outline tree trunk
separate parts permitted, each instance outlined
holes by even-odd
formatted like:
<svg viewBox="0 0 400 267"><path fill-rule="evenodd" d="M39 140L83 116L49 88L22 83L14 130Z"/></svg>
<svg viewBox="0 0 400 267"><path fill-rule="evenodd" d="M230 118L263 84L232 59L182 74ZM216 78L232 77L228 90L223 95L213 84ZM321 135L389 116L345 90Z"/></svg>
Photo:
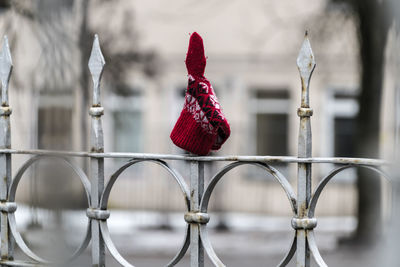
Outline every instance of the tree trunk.
<svg viewBox="0 0 400 267"><path fill-rule="evenodd" d="M80 29L79 39L80 61L81 70L80 74L78 87L76 88L75 95L75 101L76 105L75 108L77 119L77 140L79 140L79 146L78 150L85 151L89 150L88 144L88 140L89 136L88 129L89 120L88 111L90 100L90 93L89 95L90 87L90 83L88 65L88 60L90 55L91 43L93 36L92 37L88 28L88 12L89 0L84 0L79 2L82 19ZM86 171L88 168L88 161L84 159L83 163L83 167Z"/></svg>
<svg viewBox="0 0 400 267"><path fill-rule="evenodd" d="M361 90L359 98L359 103L360 107L358 116L356 150L359 157L379 158L379 142L381 101L383 82L384 56L388 30L385 21L385 9L382 4L375 0L363 0L357 2L356 10L359 18L359 34L361 70ZM363 244L370 244L380 236L381 232L381 181L377 175L361 168L358 172L358 225L356 233L355 240Z"/></svg>

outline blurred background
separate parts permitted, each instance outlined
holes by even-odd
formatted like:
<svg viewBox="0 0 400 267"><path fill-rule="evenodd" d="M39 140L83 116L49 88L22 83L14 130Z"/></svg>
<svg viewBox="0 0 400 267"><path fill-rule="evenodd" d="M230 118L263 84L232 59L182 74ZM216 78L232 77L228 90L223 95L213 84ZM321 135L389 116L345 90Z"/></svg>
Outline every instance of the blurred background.
<svg viewBox="0 0 400 267"><path fill-rule="evenodd" d="M207 59L206 76L212 83L233 132L222 149L212 155L297 155L298 118L296 112L300 104L300 81L296 64L297 55L307 29L317 64L311 83L311 96L313 140L313 157L367 157L394 160L399 159L400 99L400 28L399 3L395 0L280 0L229 1L139 0L0 0L0 34L8 34L14 65L10 88L12 148L19 149L33 148L82 151L89 150L89 117L92 83L87 66L94 34L98 33L106 64L103 75L101 93L105 114L103 118L105 151L185 154L170 141L169 135L182 109L187 82L187 75L184 62L190 33L196 31L203 37ZM272 266L277 264L289 248L292 237L290 205L279 185L272 177L253 167L244 166L228 173L218 186L211 200L210 237L217 253L228 266ZM371 173L349 169L336 177L324 191L317 208L317 243L329 266L398 266L393 252L398 246L394 240L398 233L392 223L397 206L391 204L395 196L387 182ZM109 204L112 215L108 221L112 237L117 247L130 262L139 266L163 266L172 258L182 242L185 230L183 215L185 207L179 188L165 170L148 163L142 163L125 171L113 189ZM77 176L56 163L42 162L36 164L25 174L17 193L18 209L16 213L18 228L34 252L50 258L64 257L65 252L77 247L85 231L87 202L83 188ZM297 166L293 164L275 164L292 185L296 189ZM313 169L313 188L335 166L331 164L314 164ZM126 160L109 160L105 161L106 179ZM210 179L225 163L209 163L206 167L206 180ZM187 179L189 166L184 162L169 162ZM14 174L27 157L17 155L12 158ZM89 254L85 253L76 266L91 266ZM84 170L88 170L88 161L74 159ZM109 255L109 266L118 266ZM186 258L179 266L189 266Z"/></svg>

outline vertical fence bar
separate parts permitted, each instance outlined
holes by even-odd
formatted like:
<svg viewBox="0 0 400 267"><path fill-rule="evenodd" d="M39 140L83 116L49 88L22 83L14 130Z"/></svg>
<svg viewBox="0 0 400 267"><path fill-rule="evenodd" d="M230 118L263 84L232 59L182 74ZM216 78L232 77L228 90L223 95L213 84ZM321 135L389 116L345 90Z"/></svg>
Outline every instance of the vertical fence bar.
<svg viewBox="0 0 400 267"><path fill-rule="evenodd" d="M395 162L396 162L400 160L400 84L398 84L395 88L395 108L394 121L395 119L394 130L394 156Z"/></svg>
<svg viewBox="0 0 400 267"><path fill-rule="evenodd" d="M89 112L91 117L91 133L90 138L91 152L97 152L99 153L104 152L103 132L101 118L104 112L104 110L100 102L100 82L105 61L100 48L98 37L96 34L95 36L91 53L89 60L89 68L92 76L93 84L93 102ZM101 195L104 188L104 158L90 158L91 195L91 209L98 209ZM92 220L92 266L105 266L105 245L100 230L99 221L96 220Z"/></svg>
<svg viewBox="0 0 400 267"><path fill-rule="evenodd" d="M12 69L12 61L7 38L6 35L3 40L2 50L0 56L0 76L2 88L1 91L0 124L0 149L11 149L11 144L10 116L12 111L9 105L8 98L8 87ZM1 211L1 224L0 228L1 232L1 259L13 259L13 253L14 241L8 226L8 213L7 204L9 187L11 183L11 153L0 153L0 199L2 208Z"/></svg>
<svg viewBox="0 0 400 267"><path fill-rule="evenodd" d="M204 162L192 161L190 163L190 212L195 213L200 212L200 205L201 197L203 193L204 189ZM191 267L204 267L204 250L200 238L200 224L191 222L190 227L190 257Z"/></svg>
<svg viewBox="0 0 400 267"><path fill-rule="evenodd" d="M312 73L315 67L315 62L306 31L305 39L302 45L297 61L297 65L300 73L302 90L301 93L301 106L298 110L297 113L300 118L300 125L298 141L298 158L311 157L312 141L310 118L313 112L309 104L309 84ZM297 217L300 219L305 218L308 206L308 203L311 197L311 163L298 163L298 196ZM296 267L310 267L310 251L307 242L307 229L297 229L297 254Z"/></svg>

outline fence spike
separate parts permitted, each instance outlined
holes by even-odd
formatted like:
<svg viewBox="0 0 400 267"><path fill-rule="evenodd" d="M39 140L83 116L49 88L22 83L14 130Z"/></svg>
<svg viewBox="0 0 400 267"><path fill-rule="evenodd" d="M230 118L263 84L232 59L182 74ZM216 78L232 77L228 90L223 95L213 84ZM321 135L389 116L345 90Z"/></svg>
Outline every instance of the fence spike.
<svg viewBox="0 0 400 267"><path fill-rule="evenodd" d="M304 40L297 59L297 65L299 70L301 81L301 105L297 113L300 118L300 122L298 142L298 158L307 158L312 157L312 134L310 118L313 112L310 107L309 98L309 84L315 65L315 60L308 37L308 32L306 31ZM295 219L307 219L307 206L311 197L311 189L312 179L311 177L312 167L311 163L298 163L297 188L297 213ZM296 262L296 266L310 267L310 250L307 244L307 229L296 229L296 247L297 251Z"/></svg>
<svg viewBox="0 0 400 267"><path fill-rule="evenodd" d="M95 106L100 105L100 89L99 87L102 74L105 63L105 61L102 53L100 47L98 36L96 33L95 35L92 48L91 53L89 60L88 65L92 78L94 87L93 90L93 105Z"/></svg>
<svg viewBox="0 0 400 267"><path fill-rule="evenodd" d="M13 65L10 51L7 36L4 36L3 41L2 48L0 54L0 76L2 87L2 97L1 95L2 102L2 106L8 106L8 86L12 70Z"/></svg>
<svg viewBox="0 0 400 267"><path fill-rule="evenodd" d="M305 34L305 38L302 45L297 58L297 64L299 71L302 84L302 107L309 107L309 85L311 77L316 65L315 60L308 36L308 32L306 30Z"/></svg>

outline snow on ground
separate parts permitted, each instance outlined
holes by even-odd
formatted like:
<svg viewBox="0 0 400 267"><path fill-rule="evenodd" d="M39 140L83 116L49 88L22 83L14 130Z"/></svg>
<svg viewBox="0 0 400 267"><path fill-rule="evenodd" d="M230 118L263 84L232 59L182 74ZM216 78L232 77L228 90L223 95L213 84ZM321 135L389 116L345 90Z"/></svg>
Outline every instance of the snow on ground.
<svg viewBox="0 0 400 267"><path fill-rule="evenodd" d="M209 232L211 241L216 251L223 254L234 254L241 253L249 255L278 254L286 252L291 242L294 232L290 225L291 217L276 217L263 215L236 213L224 213L222 217L217 214L210 213L211 219L209 225ZM185 233L186 224L183 218L183 213L166 213L139 211L111 210L111 215L108 221L109 229L113 240L121 253L126 254L148 255L153 253L174 254L182 244ZM55 227L57 219L54 213L41 209L36 209L36 216L41 228L31 228L32 211L26 206L19 206L16 215L18 229L31 246L40 248L48 246L55 240L64 239L66 246L76 248L83 238L87 225L87 219L84 210L70 211L63 212L58 220L64 222L61 229ZM353 217L324 217L318 219L318 225L316 229L316 238L321 251L331 251L336 249L339 238L348 237L355 229L357 220ZM216 227L222 218L229 231L218 231Z"/></svg>

